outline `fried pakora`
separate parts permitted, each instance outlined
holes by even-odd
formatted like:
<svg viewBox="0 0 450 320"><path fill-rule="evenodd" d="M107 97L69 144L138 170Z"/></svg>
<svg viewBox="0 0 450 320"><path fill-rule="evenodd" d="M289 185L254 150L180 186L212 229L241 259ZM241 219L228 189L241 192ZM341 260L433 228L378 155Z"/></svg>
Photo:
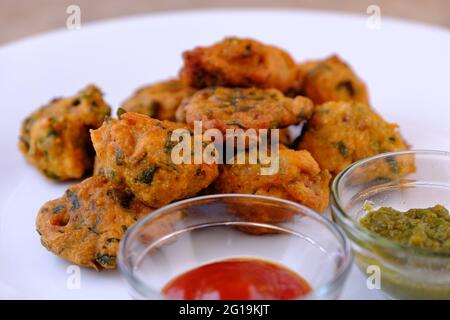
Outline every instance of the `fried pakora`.
<svg viewBox="0 0 450 320"><path fill-rule="evenodd" d="M151 207L160 207L173 201L193 196L212 182L218 174L217 164L188 164L184 163L176 164L172 161L172 148L178 143L171 140L173 131L180 128L184 128L185 125L168 121L160 121L141 114L128 112L121 115L120 120L112 119L105 123L98 129L90 132L98 160L99 174L106 176L111 180L123 183L129 187L136 197Z"/></svg>
<svg viewBox="0 0 450 320"><path fill-rule="evenodd" d="M290 90L297 85L297 72L295 63L291 56L286 52L274 46L266 45L251 39L242 39L234 37L229 37L208 47L199 47L183 53L184 64L179 77L188 85L197 88L202 88L214 86L243 87L275 88L285 92Z"/></svg>
<svg viewBox="0 0 450 320"><path fill-rule="evenodd" d="M407 150L408 146L398 131L396 125L387 122L367 105L354 102L329 102L316 107L313 116L307 124L299 145L299 149L304 149L309 151L319 164L321 168L329 171L335 175L352 163L358 160L381 153L392 151ZM391 163L392 170L399 171L404 170Z"/></svg>
<svg viewBox="0 0 450 320"><path fill-rule="evenodd" d="M192 95L195 91L195 89L189 87L179 80L170 80L140 88L129 98L122 104L122 108L127 111L144 114L156 119L174 121L176 111L182 100Z"/></svg>
<svg viewBox="0 0 450 320"><path fill-rule="evenodd" d="M36 222L37 231L40 235L42 244L53 253L71 262L81 266L91 267L99 271L103 269L111 269L116 267L116 256L120 240L127 229L139 219L153 210L135 198L129 189L112 183L104 177L96 176L87 179L69 188L62 197L48 202L39 211Z"/></svg>
<svg viewBox="0 0 450 320"><path fill-rule="evenodd" d="M101 91L96 87L91 85L72 97L53 100L47 105L32 113L22 124L19 146L27 161L39 169L49 178L61 181L80 178L93 168L94 154L89 134L89 129L100 127L106 117L110 115L110 107L104 102Z"/></svg>
<svg viewBox="0 0 450 320"><path fill-rule="evenodd" d="M205 130L215 128L220 130L225 133L226 129L268 129L283 128L300 122L307 119L311 116L313 109L313 105L310 99L300 96L293 98L285 97L278 89L236 88L213 87L198 91L185 103L180 107L185 109L177 114L184 116L185 123L193 127L195 121L202 121L202 125Z"/></svg>
<svg viewBox="0 0 450 320"><path fill-rule="evenodd" d="M369 104L368 92L364 83L345 62L341 60L338 56L335 55L323 60L313 61L306 62L298 66L299 80L301 87L301 93L313 100L314 104L321 104L330 101L354 101Z"/></svg>
<svg viewBox="0 0 450 320"><path fill-rule="evenodd" d="M294 201L321 212L327 207L329 198L329 182L331 177L328 171L320 169L317 163L308 151L303 150L299 151L292 150L280 145L279 154L279 165L278 172L271 175L262 175L261 170L262 164L249 164L247 160L245 164L236 163L224 165L220 167L220 173L213 185L216 191L222 193L238 193L264 195L276 197Z"/></svg>
<svg viewBox="0 0 450 320"><path fill-rule="evenodd" d="M236 217L235 220L260 224L268 224L275 227L281 223L290 221L299 211L294 209L289 205L282 206L284 205L269 204L266 199L252 198L252 201L248 201L245 197L234 197L230 198L224 198L223 200L227 205L226 210L233 213ZM260 235L280 233L279 230L269 227L258 225L246 225L242 224L237 226L237 229L251 235ZM277 190L271 190L275 192L266 195L262 193L257 195L262 195L280 198L283 198L283 193L277 193Z"/></svg>

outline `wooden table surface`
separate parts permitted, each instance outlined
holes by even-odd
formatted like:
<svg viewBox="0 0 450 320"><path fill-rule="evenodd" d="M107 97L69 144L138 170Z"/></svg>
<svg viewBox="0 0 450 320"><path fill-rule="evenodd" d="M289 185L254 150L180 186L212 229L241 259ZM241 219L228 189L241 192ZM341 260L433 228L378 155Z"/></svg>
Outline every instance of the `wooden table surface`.
<svg viewBox="0 0 450 320"><path fill-rule="evenodd" d="M38 0L0 0L0 44L15 40L41 32L65 27L68 15L65 11L69 5L76 4L81 8L81 23L85 22L122 16L172 10L180 10L200 8L235 7L284 7L301 8L358 13L364 15L368 6L374 4L380 7L382 16L398 17L441 26L446 28L450 28L450 0L312 0L181 0Z"/></svg>

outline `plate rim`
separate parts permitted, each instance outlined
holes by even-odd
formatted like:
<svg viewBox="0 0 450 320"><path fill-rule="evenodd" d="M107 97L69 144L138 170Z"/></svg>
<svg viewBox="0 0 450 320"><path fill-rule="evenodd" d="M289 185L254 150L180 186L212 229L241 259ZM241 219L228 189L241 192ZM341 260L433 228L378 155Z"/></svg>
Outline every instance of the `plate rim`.
<svg viewBox="0 0 450 320"><path fill-rule="evenodd" d="M82 27L78 31L122 23L129 21L133 21L155 18L161 18L177 16L188 16L204 14L239 14L246 13L254 15L271 13L276 14L303 14L319 16L328 16L336 18L345 18L353 20L365 20L367 16L353 12L349 12L333 10L325 10L275 6L263 6L261 7L225 7L205 8L181 9L151 12L142 13L99 19L86 22L82 22ZM382 15L380 20L393 25L425 29L430 32L437 32L445 35L450 36L450 29L444 26L403 18ZM10 41L4 43L0 45L0 52L12 49L15 47L26 44L28 42L37 41L44 37L60 36L69 29L60 27L29 35Z"/></svg>

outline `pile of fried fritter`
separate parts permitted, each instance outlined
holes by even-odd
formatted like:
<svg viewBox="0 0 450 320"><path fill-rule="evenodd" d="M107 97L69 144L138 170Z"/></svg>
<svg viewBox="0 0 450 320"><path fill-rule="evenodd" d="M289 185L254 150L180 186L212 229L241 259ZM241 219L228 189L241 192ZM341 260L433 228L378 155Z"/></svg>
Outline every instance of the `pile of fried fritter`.
<svg viewBox="0 0 450 320"><path fill-rule="evenodd" d="M76 264L101 270L115 268L119 241L130 226L153 210L175 201L200 194L223 193L240 193L272 196L294 201L323 213L328 205L330 180L347 166L360 159L384 152L409 149L397 129L397 125L386 122L370 105L366 86L350 67L337 56L297 64L285 50L250 39L230 37L208 47L198 47L183 53L184 62L178 78L142 87L123 103L116 118L110 117L111 110L97 87L90 85L71 98L56 99L34 112L23 122L19 146L26 159L51 179L60 181L87 178L70 187L61 198L47 202L39 211L36 224L43 245L52 252ZM171 132L182 127L192 131L195 121L202 121L203 129L215 129L225 133L228 128L280 130L279 169L274 175L261 175L260 164L174 164L171 158ZM373 170L375 175L404 173L411 169L400 163L387 163L385 168ZM245 214L255 221L271 221L270 216L254 208ZM304 125L300 136L291 138L288 127Z"/></svg>

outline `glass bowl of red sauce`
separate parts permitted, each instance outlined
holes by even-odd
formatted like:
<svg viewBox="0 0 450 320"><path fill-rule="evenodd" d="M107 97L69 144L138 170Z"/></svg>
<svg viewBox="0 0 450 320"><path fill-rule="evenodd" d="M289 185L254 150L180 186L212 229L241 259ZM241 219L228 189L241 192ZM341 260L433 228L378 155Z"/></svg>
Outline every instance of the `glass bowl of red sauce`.
<svg viewBox="0 0 450 320"><path fill-rule="evenodd" d="M220 194L187 199L158 209L129 229L121 242L118 257L119 268L130 286L132 298L140 299L217 300L257 300L334 299L338 298L352 262L349 243L339 226L312 210L296 203L271 197L239 194Z"/></svg>

